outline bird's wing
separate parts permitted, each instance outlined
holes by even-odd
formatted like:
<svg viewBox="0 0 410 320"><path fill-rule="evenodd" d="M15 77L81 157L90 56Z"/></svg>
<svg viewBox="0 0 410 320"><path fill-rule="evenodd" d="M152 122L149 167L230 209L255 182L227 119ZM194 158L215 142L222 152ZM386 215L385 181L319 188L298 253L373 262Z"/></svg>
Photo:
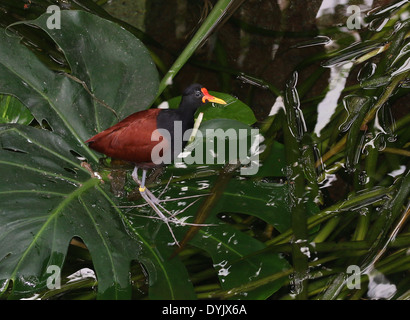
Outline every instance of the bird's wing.
<svg viewBox="0 0 410 320"><path fill-rule="evenodd" d="M129 116L115 125L103 131L90 139L86 141L91 148L110 157L135 162L151 162L151 150L160 142L156 141L152 141L152 134L157 128L157 116L161 109L150 109L135 113Z"/></svg>

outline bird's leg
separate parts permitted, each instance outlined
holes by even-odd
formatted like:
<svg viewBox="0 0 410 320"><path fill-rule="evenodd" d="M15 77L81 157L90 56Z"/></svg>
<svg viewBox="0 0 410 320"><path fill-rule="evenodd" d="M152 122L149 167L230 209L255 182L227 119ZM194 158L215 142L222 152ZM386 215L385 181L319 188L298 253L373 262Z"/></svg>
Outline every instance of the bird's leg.
<svg viewBox="0 0 410 320"><path fill-rule="evenodd" d="M166 191L167 190L170 183L173 177L173 176L172 174L166 185L164 189L163 187L163 189L159 195L158 198L162 198L161 197ZM162 201L164 201L163 199Z"/></svg>
<svg viewBox="0 0 410 320"><path fill-rule="evenodd" d="M155 203L153 203L151 199L148 196L146 192L147 189L144 186L144 190L141 186L140 188L140 193L141 195L144 199L151 207L157 214L162 221L166 224L176 244L179 246L179 243L176 238L174 234L172 229L169 224L169 220L158 208Z"/></svg>
<svg viewBox="0 0 410 320"><path fill-rule="evenodd" d="M179 242L177 240L169 223L175 223L173 224L184 226L184 225L197 226L211 226L211 224L201 224L189 223L185 222L185 219L179 219L175 216L183 212L197 201L200 199L195 201L183 209L176 212L177 213L172 214L162 206L160 204L161 201L156 198L145 186L146 176L147 170L143 169L142 177L140 182L138 175L138 168L135 166L132 176L134 180L139 186L139 190L142 197L146 202L156 213L159 217L150 217L157 219L162 220L167 226L176 244L179 246ZM163 201L172 201L202 196L201 194L196 196L190 196L172 199L161 200ZM160 208L170 215L167 218L160 209ZM170 180L167 185L168 186L171 180Z"/></svg>
<svg viewBox="0 0 410 320"><path fill-rule="evenodd" d="M133 181L134 180L140 187L138 188L144 188L146 192L150 198L152 202L157 204L159 203L159 199L155 197L153 193L148 189L145 187L145 183L147 170L143 169L142 180L142 181L139 180L138 175L138 168L136 165L135 167L132 174Z"/></svg>
<svg viewBox="0 0 410 320"><path fill-rule="evenodd" d="M141 182L138 177L138 167L135 166L133 171L132 173L132 177L135 182L139 185L141 184Z"/></svg>
<svg viewBox="0 0 410 320"><path fill-rule="evenodd" d="M170 216L169 220L174 223L174 224L183 226L187 225L192 226L218 226L215 224L206 224L192 223L188 223L184 221L188 218L190 217L184 217L180 219L179 220L176 216L182 213L186 210L191 206L195 204L199 199L197 199L188 205L184 208L180 210L178 210Z"/></svg>
<svg viewBox="0 0 410 320"><path fill-rule="evenodd" d="M145 188L146 191L152 202L158 205L162 202L168 202L187 199L195 198L204 196L208 196L209 194L194 195L175 198L161 199L160 198L166 191L173 177L171 176L165 187L161 192L159 196L157 197L147 188L145 186L146 172L148 171L144 170L143 169L142 178L142 182L138 177L138 169L136 166L133 171L132 176L133 180L141 187Z"/></svg>
<svg viewBox="0 0 410 320"><path fill-rule="evenodd" d="M168 190L169 185L173 178L172 174L165 187L161 192L158 197L158 204L161 202L168 202L181 200L188 199L196 198L210 195L209 193L205 194L196 195L179 197L175 198L170 198L160 199L163 194ZM196 202L195 200L194 202Z"/></svg>
<svg viewBox="0 0 410 320"><path fill-rule="evenodd" d="M158 200L145 186L146 174L147 170L143 169L142 180L143 181L139 181L138 176L137 170L138 170L136 166L135 168L132 175L134 180L140 185L139 190L142 197L151 207L157 214L162 221L166 224L176 244L179 246L179 243L176 238L169 224L169 220L161 211L154 202L153 197L157 202Z"/></svg>

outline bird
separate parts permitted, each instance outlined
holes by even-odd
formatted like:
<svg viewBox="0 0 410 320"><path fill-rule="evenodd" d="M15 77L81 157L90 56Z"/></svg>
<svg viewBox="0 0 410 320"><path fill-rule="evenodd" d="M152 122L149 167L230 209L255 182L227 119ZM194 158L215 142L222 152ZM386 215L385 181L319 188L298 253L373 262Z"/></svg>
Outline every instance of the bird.
<svg viewBox="0 0 410 320"><path fill-rule="evenodd" d="M85 141L90 148L111 158L130 162L134 164L134 168L132 177L139 186L139 191L141 195L167 225L170 230L172 231L168 223L169 219L158 208L159 201L145 186L147 171L156 167L166 165L163 160L168 159L173 160L176 154L183 150L178 150L177 145L183 148L187 142L180 137L174 137L175 132L175 125L179 123L182 129L177 132L184 133L194 125L194 115L198 108L208 102L226 105L225 101L209 94L208 90L200 84L195 83L187 87L183 92L178 109L169 109L151 108L146 110L135 112L113 126L108 128ZM154 148L157 148L160 143L163 147L161 152L154 154ZM142 176L140 181L138 175L138 169L142 169Z"/></svg>

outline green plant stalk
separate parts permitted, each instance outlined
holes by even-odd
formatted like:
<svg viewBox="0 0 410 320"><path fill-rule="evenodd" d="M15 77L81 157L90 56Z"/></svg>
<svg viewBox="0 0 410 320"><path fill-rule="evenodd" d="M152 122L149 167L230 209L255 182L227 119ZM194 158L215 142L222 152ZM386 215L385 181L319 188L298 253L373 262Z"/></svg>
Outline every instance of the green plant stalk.
<svg viewBox="0 0 410 320"><path fill-rule="evenodd" d="M158 98L167 86L172 83L172 80L189 59L195 51L209 36L212 31L218 24L226 14L229 7L235 0L219 0L201 26L191 40L165 75L161 81L159 87L157 97Z"/></svg>
<svg viewBox="0 0 410 320"><path fill-rule="evenodd" d="M405 3L407 4L404 4L400 7L395 9L395 11L390 13L389 16L389 20L385 25L383 28L389 30L389 28L393 28L396 23L399 19L401 14L407 11L409 7L409 3ZM381 38L384 36L385 36L385 32L378 32L373 35L371 39L373 40Z"/></svg>
<svg viewBox="0 0 410 320"><path fill-rule="evenodd" d="M408 151L403 149L395 148L391 148L387 147L382 150L381 151L385 153L390 153L405 156L410 157L410 151Z"/></svg>
<svg viewBox="0 0 410 320"><path fill-rule="evenodd" d="M318 184L323 183L327 176L335 173L341 169L344 168L345 163L345 159L344 158L337 161L337 159L331 159L330 162L333 163L334 163L331 167L325 168L327 169L322 172L321 172L318 178Z"/></svg>
<svg viewBox="0 0 410 320"><path fill-rule="evenodd" d="M384 238L380 235L386 234L389 230L389 228L398 217L401 212L401 209L405 202L408 201L408 197L410 192L410 172L408 169L406 174L403 178L400 184L400 187L397 187L397 191L393 199L386 204L378 219L375 222L369 234L368 240L372 242L376 241L378 239L382 240Z"/></svg>
<svg viewBox="0 0 410 320"><path fill-rule="evenodd" d="M405 115L396 121L395 126L395 130L398 131L400 129L405 127L410 124L410 113L406 115Z"/></svg>
<svg viewBox="0 0 410 320"><path fill-rule="evenodd" d="M390 44L391 43L386 43L384 46L377 48L367 53L360 57L355 60L354 64L357 65L364 62L381 53L385 51L389 48Z"/></svg>
<svg viewBox="0 0 410 320"><path fill-rule="evenodd" d="M302 144L301 159L303 162L303 169L306 182L306 186L307 194L315 203L322 203L321 195L319 189L317 171L315 166L314 144L310 135L305 135L302 140Z"/></svg>
<svg viewBox="0 0 410 320"><path fill-rule="evenodd" d="M98 282L94 279L86 278L71 283L67 283L61 286L61 288L53 290L49 290L44 293L41 297L42 300L52 299L52 298L65 293L70 293L68 292L76 290L85 289L92 290L92 288L98 286ZM95 291L92 295L96 295Z"/></svg>
<svg viewBox="0 0 410 320"><path fill-rule="evenodd" d="M384 91L381 96L378 100L370 109L363 121L362 126L364 126L375 117L376 112L380 109L382 105L384 105L393 93L401 81L407 77L410 73L409 71L401 74L397 75L387 87ZM316 167L320 166L320 165L328 160L334 155L338 153L343 150L346 144L348 134L347 134L336 143L333 147L316 162Z"/></svg>
<svg viewBox="0 0 410 320"><path fill-rule="evenodd" d="M341 213L344 212L375 203L384 198L395 189L394 187L384 188L377 188L377 187L369 191L357 194L349 199L340 201L336 204L329 207L321 211L317 214L313 216L308 219L308 227L309 229L327 220L332 217L336 216Z"/></svg>
<svg viewBox="0 0 410 320"><path fill-rule="evenodd" d="M354 232L352 240L355 241L359 241L364 240L368 231L369 226L370 222L370 213L368 212L364 213L361 213L358 218L358 221L355 232Z"/></svg>
<svg viewBox="0 0 410 320"><path fill-rule="evenodd" d="M371 105L370 99L365 102L361 103L360 110L357 115L356 119L351 126L347 134L347 137L345 147L346 167L350 169L355 169L355 170L356 176L359 170L357 167L360 157L361 150L363 146L364 140L364 133L361 129L363 128L362 123ZM357 175L355 181L356 186L355 190L359 190L357 186L358 184Z"/></svg>
<svg viewBox="0 0 410 320"><path fill-rule="evenodd" d="M393 93L402 80L409 76L410 72L408 71L401 74L397 75L387 87L378 101L370 110L364 120L362 125L366 125L367 123L373 119L376 113L384 104Z"/></svg>
<svg viewBox="0 0 410 320"><path fill-rule="evenodd" d="M318 253L331 252L336 255L340 256L339 252L345 256L357 256L357 252L361 252L366 253L373 243L363 240L360 241L356 241L334 242L331 241L327 242L316 242L312 241L309 245L312 245L312 250ZM283 244L273 245L256 252L250 255L245 257L245 259L255 255L262 254L267 252L282 253L291 253L293 247L288 243ZM407 248L410 242L410 235L398 235L393 241L388 244L388 248Z"/></svg>
<svg viewBox="0 0 410 320"><path fill-rule="evenodd" d="M4 107L2 117L3 119L7 117L7 114L8 110L12 97L13 96L7 95L1 95L0 98L0 102L3 102L4 100L2 99L6 98L5 99ZM3 103L2 104L3 106Z"/></svg>
<svg viewBox="0 0 410 320"><path fill-rule="evenodd" d="M404 248L397 251L393 254L379 263L377 265L377 270L386 275L408 270L408 265L410 262L410 258L405 253L407 249L408 239L408 235L401 240L405 240L407 244L401 244ZM309 283L308 292L309 297L319 294L326 290L329 286L329 278L336 274L344 272L344 268L340 267L336 267L328 270L321 270L315 273L312 273L312 281ZM338 248L336 250L347 252L349 256L355 254L350 250L365 250L371 245L367 242L363 241L358 242L336 243L332 244ZM321 247L319 252L334 252L334 248L326 243L322 243L314 249ZM351 294L352 290L343 289L337 299L342 299L347 294ZM361 284L365 284L368 280L366 276L361 276ZM365 292L353 294L360 298L367 290L367 288L363 288ZM327 257L327 262L338 258L338 255L330 257ZM281 299L292 299L288 294ZM310 266L313 266L311 262Z"/></svg>
<svg viewBox="0 0 410 320"><path fill-rule="evenodd" d="M388 194L392 192L396 188L392 186L388 188L375 188L367 192L364 192L351 197L350 199L340 201L337 203L327 208L322 210L317 214L313 216L308 218L307 223L308 230L319 224L346 211L365 204L368 205L372 203L376 202L383 198ZM267 245L279 244L288 242L293 235L293 229L289 229L278 236L270 240L265 243Z"/></svg>
<svg viewBox="0 0 410 320"><path fill-rule="evenodd" d="M195 287L195 291L197 294L197 298L200 299L206 299L209 297L210 293L210 291L216 291L221 289L220 284L208 284L204 285Z"/></svg>
<svg viewBox="0 0 410 320"><path fill-rule="evenodd" d="M308 296L310 297L314 296L318 294L325 289L327 284L329 280L329 276L333 275L334 273L342 271L339 269L341 268L333 268L330 270L323 270L316 272L312 273L312 280L309 284L308 289ZM292 300L294 299L291 294L287 294L283 296L278 300Z"/></svg>
<svg viewBox="0 0 410 320"><path fill-rule="evenodd" d="M294 238L292 244L292 257L294 269L294 278L295 290L297 299L307 299L308 258L301 249L305 246L308 237L305 211L306 211L304 198L306 197L305 190L305 175L303 169L303 160L300 148L300 144L295 135L297 134L300 119L296 115L296 109L299 108L299 100L296 88L297 77L297 73L294 73L292 78L287 85L285 96L285 105L287 117L287 122L284 123L283 128L286 159L288 170L287 178L289 185L289 192L292 227L294 231Z"/></svg>
<svg viewBox="0 0 410 320"><path fill-rule="evenodd" d="M368 154L366 157L365 165L366 175L367 176L369 180L366 182L365 186L366 188L370 188L374 186L376 174L377 164L379 152L376 148L372 147L372 148L368 149Z"/></svg>
<svg viewBox="0 0 410 320"><path fill-rule="evenodd" d="M409 215L405 213L403 217L393 229L392 235L387 236L387 234L390 230L390 228L400 213L404 203L408 198L410 191L410 172L408 171L402 180L400 186L396 186L397 190L396 195L391 200L386 202L383 210L378 218L370 230L366 240L373 244L369 251L360 264L360 269L364 273L372 270L377 262L384 253L386 249L396 235L395 231L402 226L402 223ZM336 277L329 287L324 293L322 299L336 299L344 285L344 273Z"/></svg>
<svg viewBox="0 0 410 320"><path fill-rule="evenodd" d="M271 275L259 280L247 283L239 287L228 290L221 290L202 294L201 298L220 298L227 299L243 292L248 292L266 284L284 277L287 277L293 273L295 269L291 268ZM350 242L348 246L341 246L339 249L343 251L349 250L353 248L358 250L368 248L369 243L362 241L360 242ZM318 285L314 285L310 287L312 291L307 292L309 296L322 292L329 287L329 279L326 278L326 282L319 278L323 286L317 289ZM339 257L336 256L329 256L322 259L319 259L313 262L309 263L309 267L313 267L317 265L322 265L327 262L335 260ZM405 269L410 259L407 255L397 260L396 261L395 266L401 267L405 263ZM401 269L394 269L389 263L387 268L379 271L393 272L402 271ZM335 272L341 272L339 268L334 270L330 270L330 273L322 273L326 276ZM329 251L333 251L333 249L328 247ZM343 275L339 278L343 281ZM405 241L408 241L407 236ZM339 243L334 245L339 246ZM366 279L363 276L363 281ZM323 245L327 245L324 242Z"/></svg>
<svg viewBox="0 0 410 320"><path fill-rule="evenodd" d="M406 252L408 248L402 248L398 250L397 250L382 260L377 263L377 270L381 271L380 270L381 268L385 268L384 271L388 270L391 272L393 272L401 267L399 263L397 263L398 260L407 255Z"/></svg>
<svg viewBox="0 0 410 320"><path fill-rule="evenodd" d="M213 292L207 293L205 297L209 299L213 299L217 298L226 299L233 297L241 293L250 291L258 288L269 283L277 280L283 278L288 277L295 272L294 268L290 268L273 274L258 280L245 283L238 287L232 289L226 290L221 290ZM326 257L309 263L308 267L314 267L336 259L336 257L332 256L330 257ZM304 289L307 291L307 287Z"/></svg>
<svg viewBox="0 0 410 320"><path fill-rule="evenodd" d="M336 228L340 221L340 217L334 217L334 218L329 220L326 224L316 236L313 241L316 244L324 242L327 238L334 230Z"/></svg>
<svg viewBox="0 0 410 320"><path fill-rule="evenodd" d="M366 173L370 180L366 184L366 188L373 187L374 183L374 178L376 175L376 168L378 156L379 156L378 151L373 148L369 150L369 153L375 152L375 156L370 154L366 157ZM328 163L333 165L322 172L318 178L319 183L323 182L327 175L335 173L343 167L344 169L345 159L340 159L343 154L339 153L334 156L328 160ZM388 153L406 156L410 158L410 151L403 149L387 147L379 152ZM399 129L406 127L410 122L410 115L406 115L401 118L395 123L394 128L392 126L391 130L399 131ZM378 172L377 172L379 177L384 177L388 169L384 161L377 166ZM383 181L378 184L385 187L387 185Z"/></svg>
<svg viewBox="0 0 410 320"><path fill-rule="evenodd" d="M380 238L374 242L372 248L370 248L369 253L362 264L362 268L370 269L370 271L377 262L385 253L389 245L394 239L405 224L410 216L410 210L408 206L406 210L401 217L396 223L393 227L393 223L401 211L401 207L400 203L402 203L405 201L402 197L408 197L409 190L401 192L403 188L401 188L394 199L392 200L391 215L389 215L384 229L381 234ZM377 222L384 221L385 210ZM408 183L405 187L409 188Z"/></svg>
<svg viewBox="0 0 410 320"><path fill-rule="evenodd" d="M405 253L406 249L402 249L399 253L402 253L392 261L388 263L380 264L382 263L376 265L377 271L386 276L392 274L400 272L405 272L409 270L410 264L410 257ZM368 276L360 276L360 284L362 289L355 293L351 298L352 300L356 299L360 299L362 295L366 293L368 288L364 285L368 282ZM343 288L338 298L339 299L344 295L351 293L351 290L347 288Z"/></svg>
<svg viewBox="0 0 410 320"><path fill-rule="evenodd" d="M211 190L210 194L202 203L193 222L195 224L201 224L205 222L209 215L211 211L216 205L218 201L224 192L236 169L240 166L239 160L237 164L227 164L223 167L219 173L218 178L215 183ZM186 244L197 234L201 227L199 226L191 226L184 236L184 237L180 242L180 246L173 252L172 257L178 254L181 250L185 248Z"/></svg>
<svg viewBox="0 0 410 320"><path fill-rule="evenodd" d="M265 122L261 124L260 129L261 134L265 137L264 143L265 145L265 150L261 153L259 158L262 163L264 162L271 152L272 148L277 136L277 132L282 128L282 123L285 118L283 111L280 112L273 116L268 117Z"/></svg>
<svg viewBox="0 0 410 320"><path fill-rule="evenodd" d="M314 72L310 74L308 78L301 84L300 85L298 89L299 95L301 99L310 91L319 80L321 76L325 73L326 69L321 67L318 67ZM325 91L329 90L328 89L328 87L324 90ZM325 96L326 92L322 95Z"/></svg>
<svg viewBox="0 0 410 320"><path fill-rule="evenodd" d="M376 265L377 270L384 275L387 275L400 272L407 271L409 267L410 259L405 253L406 249L402 249L398 252L403 254L397 256L394 260L390 263L382 265L381 263ZM360 284L362 289L355 292L350 289L346 288L343 282L343 287L337 297L338 300L344 299L348 295L352 295L350 299L354 300L356 299L360 299L363 294L367 292L367 286L363 286L368 282L368 278L365 274L360 277ZM322 283L322 287L316 289L317 292L309 291L309 295L316 294L320 294L328 290L331 288L329 277L325 277L313 282L312 285L315 287L319 287ZM344 282L344 270L336 269L336 273L339 273L338 279ZM335 272L326 273L326 276L334 276ZM327 299L330 297L326 296L324 297ZM318 281L319 285L316 285Z"/></svg>
<svg viewBox="0 0 410 320"><path fill-rule="evenodd" d="M247 292L258 288L266 284L288 276L294 273L294 269L292 268L279 272L258 280L246 283L238 287L232 289L226 290L217 291L212 293L208 293L206 297L212 299L218 298L227 299L235 296L243 292Z"/></svg>
<svg viewBox="0 0 410 320"><path fill-rule="evenodd" d="M375 181L374 181L376 174L376 166L378 158L378 150L375 148L371 148L368 150L368 154L365 161L365 165L366 175L368 179L365 185L365 189L369 189L373 187ZM358 223L357 223L355 232L352 240L357 241L364 240L368 231L370 223L371 213L372 208L368 209L371 210L360 214L358 218Z"/></svg>
<svg viewBox="0 0 410 320"><path fill-rule="evenodd" d="M404 41L410 25L410 21L407 20L399 24L399 29L392 35L392 40L387 48L386 53L377 65L376 71L374 76L378 77L377 76L385 74L387 69L388 71L392 66L400 51L405 44Z"/></svg>

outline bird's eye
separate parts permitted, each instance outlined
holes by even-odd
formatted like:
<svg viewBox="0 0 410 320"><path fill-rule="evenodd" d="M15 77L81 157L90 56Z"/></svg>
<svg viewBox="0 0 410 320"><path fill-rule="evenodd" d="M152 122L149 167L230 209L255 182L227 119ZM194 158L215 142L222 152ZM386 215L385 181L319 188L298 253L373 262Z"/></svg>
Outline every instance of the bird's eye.
<svg viewBox="0 0 410 320"><path fill-rule="evenodd" d="M195 90L195 97L200 98L202 95L201 91L197 90L196 92Z"/></svg>

